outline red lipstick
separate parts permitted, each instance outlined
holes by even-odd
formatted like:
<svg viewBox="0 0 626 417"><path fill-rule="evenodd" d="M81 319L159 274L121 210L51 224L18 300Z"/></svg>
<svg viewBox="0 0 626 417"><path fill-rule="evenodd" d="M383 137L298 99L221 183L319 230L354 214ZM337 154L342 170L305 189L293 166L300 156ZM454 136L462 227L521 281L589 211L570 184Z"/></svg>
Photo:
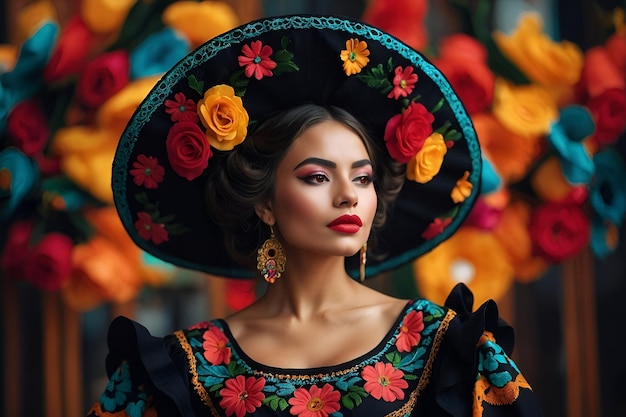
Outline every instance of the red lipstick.
<svg viewBox="0 0 626 417"><path fill-rule="evenodd" d="M362 222L358 215L350 215L346 214L339 217L334 220L327 225L330 229L343 233L353 234L358 232L362 226Z"/></svg>

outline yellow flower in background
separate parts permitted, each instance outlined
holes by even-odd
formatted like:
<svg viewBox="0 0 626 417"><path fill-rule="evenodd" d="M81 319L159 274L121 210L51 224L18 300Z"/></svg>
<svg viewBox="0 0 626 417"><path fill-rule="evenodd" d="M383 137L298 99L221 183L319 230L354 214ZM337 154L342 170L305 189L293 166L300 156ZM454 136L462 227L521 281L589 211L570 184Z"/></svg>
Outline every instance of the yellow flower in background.
<svg viewBox="0 0 626 417"><path fill-rule="evenodd" d="M422 147L415 157L411 159L407 165L407 178L422 184L431 181L433 177L437 175L441 168L445 154L447 153L447 148L442 134L438 133L432 133L425 141Z"/></svg>
<svg viewBox="0 0 626 417"><path fill-rule="evenodd" d="M25 41L46 21L58 21L58 16L54 5L51 1L43 0L31 4L23 8L18 15L16 23L16 43L21 44Z"/></svg>
<svg viewBox="0 0 626 417"><path fill-rule="evenodd" d="M177 1L168 6L164 11L162 15L162 19L165 24L175 29L184 35L189 41L193 49L206 41L235 27L239 24L239 20L236 14L230 5L224 2L212 1L204 1L200 2L192 1Z"/></svg>
<svg viewBox="0 0 626 417"><path fill-rule="evenodd" d="M547 86L560 86L571 87L578 82L583 65L583 53L577 45L568 41L555 42L543 32L543 22L540 14L532 13L527 13L522 15L515 30L509 36L499 31L493 32L493 38L500 50L532 81Z"/></svg>
<svg viewBox="0 0 626 417"><path fill-rule="evenodd" d="M551 125L559 116L558 108L553 96L541 86L536 84L524 85L514 85L502 79L497 79L496 84L492 112L498 121L509 130L518 135L529 138L534 138L548 133Z"/></svg>
<svg viewBox="0 0 626 417"><path fill-rule="evenodd" d="M473 227L462 227L454 235L431 251L417 259L413 264L414 273L419 294L436 303L443 303L454 286L460 282L464 283L473 291L476 301L474 305L478 306L489 299L497 299L505 294L513 282L513 269L509 262L503 247L492 233Z"/></svg>
<svg viewBox="0 0 626 417"><path fill-rule="evenodd" d="M136 0L82 0L80 12L83 19L86 24L94 33L101 34L111 33L121 27L130 9L136 2Z"/></svg>
<svg viewBox="0 0 626 417"><path fill-rule="evenodd" d="M473 188L473 184L468 181L469 175L469 171L465 171L463 177L458 180L457 181L455 186L451 192L451 198L455 203L459 203L463 202L466 198L470 196Z"/></svg>
<svg viewBox="0 0 626 417"><path fill-rule="evenodd" d="M352 38L346 41L346 49L341 51L340 57L343 62L343 68L347 76L359 73L368 64L370 51L367 48L367 43L364 41L360 41L356 38Z"/></svg>
<svg viewBox="0 0 626 417"><path fill-rule="evenodd" d="M221 84L208 89L205 93L203 99L199 100L197 106L198 114L203 125L206 129L206 136L211 146L222 151L227 151L231 150L245 139L247 132L249 117L247 112L243 106L243 102L241 98L235 95L233 88L229 85Z"/></svg>
<svg viewBox="0 0 626 417"><path fill-rule="evenodd" d="M112 131L119 137L122 133L135 110L147 95L148 93L160 78L160 76L155 76L151 77L145 77L129 83L126 87L110 98L98 109L96 116L96 125Z"/></svg>
<svg viewBox="0 0 626 417"><path fill-rule="evenodd" d="M565 179L560 161L557 157L550 157L536 168L531 177L531 184L534 191L542 200L555 202L563 200L572 190L573 186Z"/></svg>
<svg viewBox="0 0 626 417"><path fill-rule="evenodd" d="M18 47L11 45L0 45L0 74L11 71L13 68L17 59L18 51Z"/></svg>

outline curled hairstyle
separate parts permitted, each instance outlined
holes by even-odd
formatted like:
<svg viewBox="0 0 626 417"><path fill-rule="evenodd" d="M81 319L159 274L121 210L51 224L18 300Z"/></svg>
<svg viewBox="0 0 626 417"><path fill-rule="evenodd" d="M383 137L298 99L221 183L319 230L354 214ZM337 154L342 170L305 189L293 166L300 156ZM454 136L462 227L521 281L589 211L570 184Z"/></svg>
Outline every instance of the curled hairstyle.
<svg viewBox="0 0 626 417"><path fill-rule="evenodd" d="M277 168L293 141L309 128L324 121L336 121L351 129L362 139L372 163L374 172L374 185L377 196L377 208L372 229L377 230L384 224L389 207L401 189L404 180L405 166L394 161L379 142L372 139L360 122L349 113L339 107L324 107L313 104L304 104L275 114L252 129L245 141L229 152L216 152L210 163L210 167L205 188L205 194L208 212L214 222L222 227L226 247L232 257L243 265L252 267L256 249L269 234L268 228L263 226L255 211L255 206L271 200L274 194Z"/></svg>

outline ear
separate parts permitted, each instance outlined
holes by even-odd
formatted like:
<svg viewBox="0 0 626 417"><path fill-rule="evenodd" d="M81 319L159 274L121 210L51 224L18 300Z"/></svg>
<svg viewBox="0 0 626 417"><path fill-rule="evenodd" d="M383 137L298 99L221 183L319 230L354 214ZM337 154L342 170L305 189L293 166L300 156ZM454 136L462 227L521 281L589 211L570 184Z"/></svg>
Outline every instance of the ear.
<svg viewBox="0 0 626 417"><path fill-rule="evenodd" d="M272 208L271 202L269 201L255 205L255 211L257 215L261 220L261 221L270 226L272 226L275 224L275 220Z"/></svg>

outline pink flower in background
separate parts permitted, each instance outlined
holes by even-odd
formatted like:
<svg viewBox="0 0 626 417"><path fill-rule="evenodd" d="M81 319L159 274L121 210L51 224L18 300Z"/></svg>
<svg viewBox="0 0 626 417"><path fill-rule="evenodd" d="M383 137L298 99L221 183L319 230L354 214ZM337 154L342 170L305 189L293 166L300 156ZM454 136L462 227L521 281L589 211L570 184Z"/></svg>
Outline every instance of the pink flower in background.
<svg viewBox="0 0 626 417"><path fill-rule="evenodd" d="M41 240L37 243L27 255L24 261L23 271L25 280L44 290L51 291L59 290L70 278L72 267L71 256L74 243L70 237L62 233L52 232L43 236Z"/></svg>
<svg viewBox="0 0 626 417"><path fill-rule="evenodd" d="M121 50L102 53L86 64L77 83L77 95L80 102L86 106L91 108L100 106L108 99L124 88L130 81L129 71L130 65L128 52Z"/></svg>
<svg viewBox="0 0 626 417"><path fill-rule="evenodd" d="M48 122L38 101L33 99L20 102L12 109L7 118L7 123L6 132L8 137L14 145L30 158L42 153L49 138L49 131Z"/></svg>
<svg viewBox="0 0 626 417"><path fill-rule="evenodd" d="M16 279L20 279L24 278L23 273L23 269L29 250L29 240L31 236L34 224L30 221L18 221L9 226L7 238L0 257L0 268L9 276Z"/></svg>

